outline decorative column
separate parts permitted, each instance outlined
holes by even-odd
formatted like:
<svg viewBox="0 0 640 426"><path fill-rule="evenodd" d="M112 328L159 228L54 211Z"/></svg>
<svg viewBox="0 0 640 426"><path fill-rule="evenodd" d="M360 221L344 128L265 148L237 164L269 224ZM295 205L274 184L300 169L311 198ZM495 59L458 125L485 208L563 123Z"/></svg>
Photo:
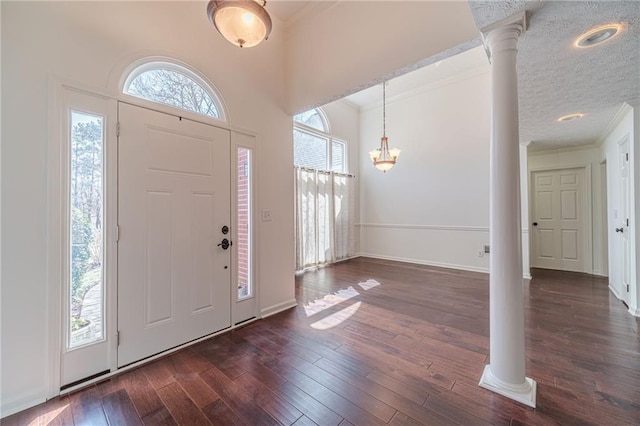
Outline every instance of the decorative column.
<svg viewBox="0 0 640 426"><path fill-rule="evenodd" d="M518 36L526 30L526 15L522 13L485 28L482 32L486 50L490 56L491 68L491 111L492 127L490 155L490 363L485 368L478 385L529 406L535 407L536 383L525 375L524 304L521 235L521 218L518 101L516 64Z"/></svg>

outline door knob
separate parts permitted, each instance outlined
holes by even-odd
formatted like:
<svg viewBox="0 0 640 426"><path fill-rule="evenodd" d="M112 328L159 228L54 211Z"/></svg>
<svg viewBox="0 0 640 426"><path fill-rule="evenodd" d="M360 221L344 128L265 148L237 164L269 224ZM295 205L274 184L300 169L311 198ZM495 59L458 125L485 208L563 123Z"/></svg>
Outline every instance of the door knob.
<svg viewBox="0 0 640 426"><path fill-rule="evenodd" d="M227 250L232 243L227 239L225 238L216 246L222 247L223 250Z"/></svg>
<svg viewBox="0 0 640 426"><path fill-rule="evenodd" d="M621 226L620 228L616 228L615 231L618 232L623 233L623 229Z"/></svg>
<svg viewBox="0 0 640 426"><path fill-rule="evenodd" d="M533 222L533 226L537 226L539 224L537 222Z"/></svg>

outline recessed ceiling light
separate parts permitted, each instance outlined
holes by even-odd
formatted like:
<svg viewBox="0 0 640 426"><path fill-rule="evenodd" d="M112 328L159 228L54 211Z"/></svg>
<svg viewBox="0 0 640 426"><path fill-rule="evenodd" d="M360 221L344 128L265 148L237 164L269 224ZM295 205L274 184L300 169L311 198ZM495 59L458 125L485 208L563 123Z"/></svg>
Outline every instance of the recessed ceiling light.
<svg viewBox="0 0 640 426"><path fill-rule="evenodd" d="M574 114L569 114L561 117L556 120L559 122L565 122L580 119L584 117L584 114L582 113L572 113Z"/></svg>
<svg viewBox="0 0 640 426"><path fill-rule="evenodd" d="M584 33L578 37L575 43L575 46L581 48L592 47L612 38L620 32L623 28L621 24L607 24L592 29Z"/></svg>

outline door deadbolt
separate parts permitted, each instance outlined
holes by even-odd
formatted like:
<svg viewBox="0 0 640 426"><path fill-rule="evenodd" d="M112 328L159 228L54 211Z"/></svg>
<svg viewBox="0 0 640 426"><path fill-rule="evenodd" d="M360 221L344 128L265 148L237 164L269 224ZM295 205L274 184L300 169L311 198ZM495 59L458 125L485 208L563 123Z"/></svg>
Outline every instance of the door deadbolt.
<svg viewBox="0 0 640 426"><path fill-rule="evenodd" d="M225 225L221 228L221 231L223 235L224 235L228 234L229 230L229 227Z"/></svg>

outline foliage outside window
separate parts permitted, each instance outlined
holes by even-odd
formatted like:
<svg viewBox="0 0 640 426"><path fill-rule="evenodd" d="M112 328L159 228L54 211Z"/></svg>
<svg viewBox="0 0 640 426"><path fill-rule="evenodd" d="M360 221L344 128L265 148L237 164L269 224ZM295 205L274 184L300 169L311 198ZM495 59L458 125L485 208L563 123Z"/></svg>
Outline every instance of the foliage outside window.
<svg viewBox="0 0 640 426"><path fill-rule="evenodd" d="M346 156L346 143L338 140L332 137L329 131L329 127L323 113L318 109L313 109L294 116L294 165L296 166L343 173L347 173Z"/></svg>
<svg viewBox="0 0 640 426"><path fill-rule="evenodd" d="M104 292L103 279L103 163L104 121L103 117L72 111L71 116L70 157L70 284L70 336L69 347L73 348L103 339L104 322L103 301Z"/></svg>
<svg viewBox="0 0 640 426"><path fill-rule="evenodd" d="M133 72L124 87L124 92L133 96L211 117L218 119L223 119L220 107L210 89L204 86L195 75L190 76L187 70L172 64L157 63L159 64L147 64L142 66L142 71L137 70Z"/></svg>

